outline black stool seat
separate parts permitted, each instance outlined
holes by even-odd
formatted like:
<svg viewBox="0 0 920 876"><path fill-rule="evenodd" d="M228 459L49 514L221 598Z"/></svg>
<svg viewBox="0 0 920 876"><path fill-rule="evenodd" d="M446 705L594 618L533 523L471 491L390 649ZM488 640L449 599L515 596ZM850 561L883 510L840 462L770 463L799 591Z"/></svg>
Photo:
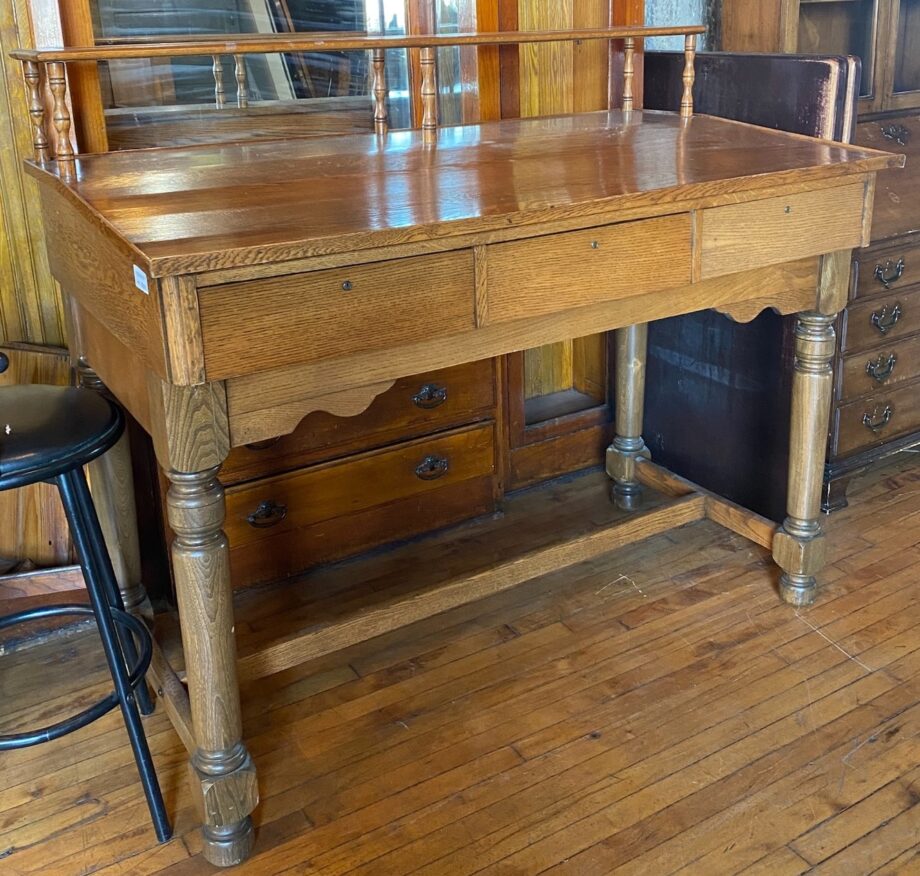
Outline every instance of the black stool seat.
<svg viewBox="0 0 920 876"><path fill-rule="evenodd" d="M99 394L90 390L39 385L5 386L0 394L0 490L52 479L65 472L81 466L101 455L117 441L123 428L123 416L118 408Z"/></svg>

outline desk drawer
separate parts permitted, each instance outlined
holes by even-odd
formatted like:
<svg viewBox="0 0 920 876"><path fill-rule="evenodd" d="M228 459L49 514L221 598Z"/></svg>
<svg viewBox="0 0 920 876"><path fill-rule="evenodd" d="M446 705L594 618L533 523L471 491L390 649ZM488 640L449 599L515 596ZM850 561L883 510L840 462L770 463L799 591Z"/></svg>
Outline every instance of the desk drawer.
<svg viewBox="0 0 920 876"><path fill-rule="evenodd" d="M845 401L851 400L867 393L880 392L920 376L920 336L915 336L906 340L873 349L867 352L853 354L843 358L841 365L841 399Z"/></svg>
<svg viewBox="0 0 920 876"><path fill-rule="evenodd" d="M920 331L920 286L903 292L892 291L886 296L877 297L864 302L850 305L845 312L842 345L842 349L847 352L885 346L896 340Z"/></svg>
<svg viewBox="0 0 920 876"><path fill-rule="evenodd" d="M233 449L221 470L221 479L225 485L269 475L391 443L493 417L495 406L494 360L484 360L402 379L375 400L368 410L354 417L337 417L322 411L308 415L293 433L278 439Z"/></svg>
<svg viewBox="0 0 920 876"><path fill-rule="evenodd" d="M472 253L466 250L241 282L201 289L199 300L207 379L218 380L297 363L303 363L453 334L474 327L474 279Z"/></svg>
<svg viewBox="0 0 920 876"><path fill-rule="evenodd" d="M860 246L863 238L864 184L859 182L832 188L708 209L703 212L701 241L702 259L702 280L733 273L741 269L751 269Z"/></svg>
<svg viewBox="0 0 920 876"><path fill-rule="evenodd" d="M910 383L896 389L879 392L862 400L842 405L836 410L837 424L837 455L845 456L886 441L897 436L920 429L920 384Z"/></svg>
<svg viewBox="0 0 920 876"><path fill-rule="evenodd" d="M658 290L688 285L691 281L691 222L688 214L629 222L582 231L568 232L491 245L487 252L488 322L500 322L558 312L575 307L615 300Z"/></svg>
<svg viewBox="0 0 920 876"><path fill-rule="evenodd" d="M889 295L892 291L920 282L920 245L916 242L901 242L896 247L874 247L868 250L857 252L856 297L879 296Z"/></svg>
<svg viewBox="0 0 920 876"><path fill-rule="evenodd" d="M494 422L487 423L318 466L285 475L226 489L226 531L229 538L234 586L242 586L300 572L312 565L359 552L370 547L491 511L494 507Z"/></svg>
<svg viewBox="0 0 920 876"><path fill-rule="evenodd" d="M256 541L268 530L278 532L292 530L407 496L427 492L445 485L490 473L494 470L493 425L487 423L365 454L287 474L228 488L226 530L232 545L239 546Z"/></svg>

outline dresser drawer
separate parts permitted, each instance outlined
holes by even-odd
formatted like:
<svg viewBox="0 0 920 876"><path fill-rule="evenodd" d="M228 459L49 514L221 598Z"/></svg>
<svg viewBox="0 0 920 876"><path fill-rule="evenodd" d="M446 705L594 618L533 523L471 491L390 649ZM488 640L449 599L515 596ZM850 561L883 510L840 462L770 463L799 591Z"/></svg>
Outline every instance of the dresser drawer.
<svg viewBox="0 0 920 876"><path fill-rule="evenodd" d="M907 162L904 168L878 172L872 230L872 241L887 239L912 231L920 230L920 116L915 112L909 115L863 122L857 126L855 144L885 151L906 154Z"/></svg>
<svg viewBox="0 0 920 876"><path fill-rule="evenodd" d="M265 476L430 433L494 417L496 396L494 359L476 362L402 379L375 400L368 410L354 417L340 417L324 412L316 412L307 416L293 433L281 438L232 449L221 470L221 480L226 485Z"/></svg>
<svg viewBox="0 0 920 876"><path fill-rule="evenodd" d="M227 517L225 526L231 545L239 546L258 540L268 530L279 532L295 529L405 497L426 492L448 484L491 473L494 469L493 426L491 422L419 440L227 489Z"/></svg>
<svg viewBox="0 0 920 876"><path fill-rule="evenodd" d="M920 331L920 286L901 292L893 291L887 295L851 305L845 310L842 344L842 349L847 352L878 347Z"/></svg>
<svg viewBox="0 0 920 876"><path fill-rule="evenodd" d="M857 299L869 296L884 296L895 290L914 284L920 284L920 241L909 239L894 246L877 247L857 252L855 291Z"/></svg>
<svg viewBox="0 0 920 876"><path fill-rule="evenodd" d="M501 322L558 312L574 307L615 300L658 290L686 285L691 282L691 223L688 213L546 236L491 245L487 251L488 322Z"/></svg>
<svg viewBox="0 0 920 876"><path fill-rule="evenodd" d="M844 456L886 441L892 438L920 429L920 384L910 383L896 389L876 393L861 400L839 406L836 412L837 454Z"/></svg>
<svg viewBox="0 0 920 876"><path fill-rule="evenodd" d="M356 553L375 545L491 511L494 505L494 423L490 422L301 470L297 472L226 489L227 515L225 527L231 548L231 566L235 587L297 573L313 564Z"/></svg>
<svg viewBox="0 0 920 876"><path fill-rule="evenodd" d="M916 378L920 376L920 335L885 346L876 348L868 352L858 353L844 357L841 361L841 373L840 396L844 402L869 393L879 392Z"/></svg>
<svg viewBox="0 0 920 876"><path fill-rule="evenodd" d="M201 289L199 300L206 372L209 380L218 380L297 363L310 362L355 352L373 350L456 333L474 327L474 278L472 252L465 250L235 283Z"/></svg>

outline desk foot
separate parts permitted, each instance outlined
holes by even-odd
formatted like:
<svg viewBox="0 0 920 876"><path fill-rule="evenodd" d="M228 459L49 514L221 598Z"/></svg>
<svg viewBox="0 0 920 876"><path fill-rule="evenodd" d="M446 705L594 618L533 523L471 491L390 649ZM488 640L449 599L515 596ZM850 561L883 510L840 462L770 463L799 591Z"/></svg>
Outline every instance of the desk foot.
<svg viewBox="0 0 920 876"><path fill-rule="evenodd" d="M254 833L251 818L247 817L236 824L225 827L202 827L203 845L203 855L208 862L215 866L222 867L229 867L237 865L249 857L252 851L254 843Z"/></svg>

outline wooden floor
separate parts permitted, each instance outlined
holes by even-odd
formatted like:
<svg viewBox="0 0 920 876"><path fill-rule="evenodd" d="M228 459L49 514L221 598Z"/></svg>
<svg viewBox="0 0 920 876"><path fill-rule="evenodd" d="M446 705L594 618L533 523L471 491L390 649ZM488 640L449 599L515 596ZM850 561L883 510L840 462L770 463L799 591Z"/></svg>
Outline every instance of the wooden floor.
<svg viewBox="0 0 920 876"><path fill-rule="evenodd" d="M257 683L246 690L245 733L261 772L257 854L234 872L260 874L607 874L920 874L920 460L904 456L854 483L851 508L830 518L832 564L818 605L799 612L778 602L765 552L704 521ZM185 753L160 709L146 724L177 837L165 846L156 846L120 720L115 714L59 742L0 756L0 874L194 874L214 871L203 860L185 781ZM97 696L106 686L92 639L83 636L3 658L0 691L4 726L35 723Z"/></svg>

